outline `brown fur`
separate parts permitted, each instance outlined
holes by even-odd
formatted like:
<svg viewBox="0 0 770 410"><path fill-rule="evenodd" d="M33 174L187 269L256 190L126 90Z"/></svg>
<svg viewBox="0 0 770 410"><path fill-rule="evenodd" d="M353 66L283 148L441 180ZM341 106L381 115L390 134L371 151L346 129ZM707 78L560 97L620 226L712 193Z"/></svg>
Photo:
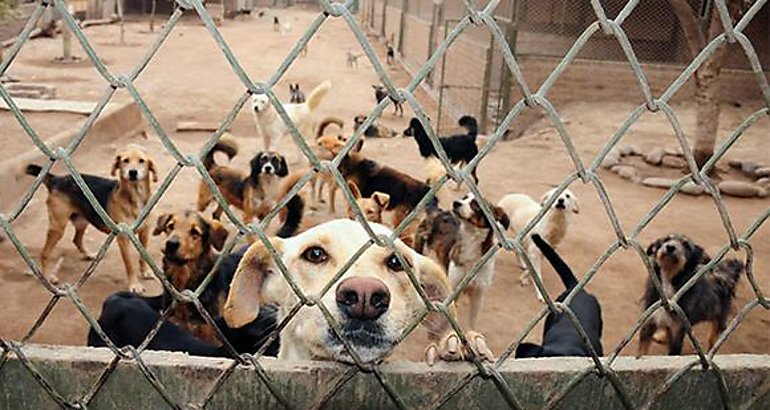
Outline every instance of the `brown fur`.
<svg viewBox="0 0 770 410"><path fill-rule="evenodd" d="M370 198L364 198L355 183L351 181L347 184L366 220L370 222L382 223L382 216L383 212L387 207L389 203L390 197L389 195L378 191L374 192ZM348 218L355 220L356 219L356 215L352 207L348 203Z"/></svg>
<svg viewBox="0 0 770 410"><path fill-rule="evenodd" d="M118 181L83 174L84 179L112 220L117 223L130 224L134 222L150 197L151 181L157 181L157 173L154 163L142 147L130 144L118 153L111 168L111 176L118 176ZM91 224L104 233L109 233L109 229L100 219L70 176L56 176L49 173L43 180L49 192L46 202L49 218L49 225L45 244L41 253L42 268L52 283L58 283L58 278L55 272L48 272L49 259L54 248L63 235L69 221L76 227L73 242L85 260L93 260L92 254L85 249L83 242L85 230ZM121 235L117 239L122 259L127 273L129 288L132 292L143 293L144 289L130 259L131 240ZM144 224L136 231L140 241L146 249L148 241L148 233ZM139 268L143 278L152 278L144 259L139 258ZM37 166L31 165L27 167L27 174L36 175L42 170Z"/></svg>

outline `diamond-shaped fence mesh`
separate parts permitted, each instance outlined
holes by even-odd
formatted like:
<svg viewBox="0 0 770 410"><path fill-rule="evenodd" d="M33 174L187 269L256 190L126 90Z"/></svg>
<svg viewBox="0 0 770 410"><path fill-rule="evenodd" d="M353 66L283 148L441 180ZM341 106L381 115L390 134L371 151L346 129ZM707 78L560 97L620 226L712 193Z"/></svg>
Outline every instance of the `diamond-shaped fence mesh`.
<svg viewBox="0 0 770 410"><path fill-rule="evenodd" d="M406 401L381 368L381 362L364 362L320 299L370 246L392 248L424 304L423 312L405 329L399 340L406 338L427 314L434 312L443 316L465 345L468 337L451 312L451 306L485 263L499 252L516 252L532 273L535 268L522 243L557 198L554 194L537 217L514 237L508 237L495 221L491 208L470 173L503 138L506 130L525 110L540 109L557 130L575 170L557 186L560 193L578 181L593 186L604 207L616 237L567 298L559 303L549 294L538 275L530 275L547 302L498 360L489 364L472 355L473 370L447 388L430 407L441 407L477 379L492 384L511 408L526 407L500 371L520 344L549 312L567 314L591 355L592 365L550 395L549 406L554 407L590 374L605 378L623 408L648 407L697 367L712 377L722 404L727 408L730 393L721 370L714 362L715 355L748 313L758 306L768 309L770 304L754 278L752 237L770 217L768 209L743 233L736 232L710 171L752 124L770 110L770 90L757 54L744 32L766 2L756 1L735 21L724 0L712 3L724 29L699 52L660 96L654 96L624 24L640 2L633 0L609 13L599 1L581 3L581 24L557 21L558 10L550 10L547 17L531 17L532 24L577 34L577 40L566 49L560 63L538 90L524 80L505 31L494 16L500 2L492 1L479 8L471 1L451 5L453 20L406 87L398 90L351 10L355 1L338 3L320 0L321 11L273 75L264 82L257 82L246 73L201 0L177 0L177 7L142 59L125 75L108 69L77 22L69 14L64 0L40 1L14 45L4 54L0 74L5 74L46 9L55 8L108 85L79 133L65 147L51 148L34 131L4 85L0 83L0 95L30 139L49 160L14 211L0 217L3 232L52 298L26 336L18 341L1 340L0 373L11 356L15 357L59 406L85 408L107 384L121 361L134 361L142 375L172 408L203 407L228 384L237 364L249 367L278 403L287 408L297 407L258 360L263 353L239 355L218 328L218 336L235 362L226 368L198 403L179 403L159 376L143 360L143 354L172 309L172 305L140 346L120 348L114 345L81 299L80 290L117 238L128 238L176 304L190 303L214 329L215 321L204 308L200 298L224 257L248 234L267 247L298 301L270 336L271 341L302 309L319 309L335 336L341 340L355 364L342 371L313 407L321 408L359 373L373 376L391 401L387 406L407 408ZM410 105L429 135L448 176L441 178L389 237L375 235L337 167L359 140L366 128L391 104L387 99L378 104L333 161L319 160L288 115L272 89L327 19L344 19L391 96ZM716 256L671 298L664 297L644 312L609 356L599 357L588 341L587 334L569 304L575 294L588 285L606 261L620 249L636 249L660 295L665 294L637 236L663 210L689 181L702 187L711 195L729 239ZM134 84L186 11L198 15L245 91L197 155L184 155L150 109ZM451 165L415 93L462 33L468 30L487 30L500 53L513 85L522 96L503 117L475 159L460 170ZM201 161L223 134L253 94L266 94L312 167L260 222L246 224L231 210ZM133 224L115 223L100 204L71 159L97 118L119 89L126 89L177 164L167 173ZM278 256L265 229L289 201L319 172L330 173L370 237L319 295L306 295ZM240 234L229 240L206 280L195 290L176 290L142 244L137 232L182 169L195 168ZM463 182L477 197L484 215L491 223L497 243L476 264L443 302L431 302L412 268L395 245L402 232L423 212L439 189L451 179ZM612 37L636 77L645 101L622 123L590 164L581 161L570 134L548 96L550 88L591 38L600 33ZM57 161L64 165L110 232L91 264L74 283L58 286L50 282L11 226L23 211L49 171ZM709 161L699 169L670 99L719 47L737 43L749 61L766 106L753 113L718 147ZM597 169L644 111L663 111L673 127L690 172L680 178L634 228L624 230ZM24 354L27 342L61 300L72 302L115 356L82 397L67 398L53 386ZM648 318L662 308L680 319L697 356L690 364L673 373L642 403L632 396L612 365ZM695 336L689 321L677 300L732 249L746 254L746 275L755 297L743 306L709 351ZM369 26L383 19L383 2L366 3L364 20ZM433 9L418 1L417 13L428 16ZM523 2L523 14L535 2Z"/></svg>

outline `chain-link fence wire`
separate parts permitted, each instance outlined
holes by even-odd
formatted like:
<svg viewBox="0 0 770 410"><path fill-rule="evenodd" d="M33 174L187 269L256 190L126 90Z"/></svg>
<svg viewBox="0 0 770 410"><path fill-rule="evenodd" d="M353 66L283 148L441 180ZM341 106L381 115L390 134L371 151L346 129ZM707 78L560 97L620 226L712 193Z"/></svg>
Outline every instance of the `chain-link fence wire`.
<svg viewBox="0 0 770 410"><path fill-rule="evenodd" d="M17 41L0 64L0 75L6 72L45 9L56 8L108 85L87 121L66 147L48 148L34 130L1 83L0 95L32 141L49 160L12 213L0 216L3 231L51 298L27 334L18 341L1 340L0 371L13 354L51 398L62 407L86 408L123 360L135 361L143 375L172 408L204 407L232 375L236 365L247 365L283 407L293 408L292 397L287 397L257 360L286 325L303 308L319 309L335 336L341 340L354 363L331 384L313 407L321 408L359 372L372 373L397 408L407 408L404 400L383 375L379 362L364 362L342 333L335 318L320 300L370 246L385 246L395 253L424 304L423 311L403 332L399 340L406 338L431 311L440 314L467 347L467 337L451 312L451 306L485 263L502 251L514 252L522 258L546 303L495 363L483 363L474 354L470 357L476 369L445 392L438 400L425 406L440 408L477 377L494 384L511 408L523 408L522 403L500 373L500 366L548 313L565 313L582 339L593 363L559 391L552 392L547 405L555 406L590 373L606 378L624 407L648 407L696 366L714 376L723 405L728 406L728 386L713 357L749 312L759 306L770 310L770 300L765 298L754 277L752 237L770 217L769 208L740 236L736 231L709 172L752 124L770 112L770 91L758 57L744 31L767 1L756 1L738 21L732 21L723 0L715 2L715 10L725 30L704 48L658 98L652 95L635 50L624 29L624 23L640 2L631 0L611 19L598 1L591 1L592 23L586 27L545 82L534 93L522 76L516 59L494 14L498 2L492 1L479 10L466 0L465 13L405 88L397 90L350 10L353 0L343 4L320 0L323 11L316 17L273 75L266 82L256 82L249 78L216 27L201 0L177 0L177 8L144 56L127 75L115 74L106 67L75 20L67 12L64 0L41 0ZM447 174L439 180L389 237L375 235L353 197L337 167L367 129L391 102L385 98L368 116L366 121L332 161L319 161L298 131L272 90L323 22L333 17L345 20L391 96L408 103L425 127ZM556 190L560 193L579 180L595 187L616 235L616 241L601 255L564 302L556 302L544 287L521 243L558 197L554 194L527 227L513 238L507 238L492 216L490 208L470 174L497 144L510 124L526 110L541 110L557 130L575 168ZM199 403L177 403L141 356L176 304L191 303L209 325L217 327L199 299L223 259L244 235L254 235L269 250L280 272L298 299L258 353L239 355L217 328L218 337L234 359ZM246 90L197 154L188 155L181 152L153 114L133 84L185 12L189 10L196 12ZM494 39L523 98L514 105L471 163L461 169L452 168L414 92L462 33L471 27L486 28ZM254 93L266 94L312 167L260 222L245 224L228 206L201 162ZM99 115L118 89L126 89L166 148L176 161L133 224L115 223L97 201L71 159ZM281 208L320 172L332 174L369 238L318 295L305 295L282 263L265 230ZM239 233L229 240L206 279L197 289L175 289L135 235L183 167L195 167ZM590 164L584 164L548 95L549 89L592 37L601 33L614 37L638 80L645 101L629 115ZM463 182L479 199L481 209L493 228L497 245L488 250L444 301L430 301L414 272L394 244L409 224L416 220L440 188L451 179ZM57 161L62 162L110 231L94 259L75 282L58 287L50 283L11 227L27 206L45 176ZM701 169L696 166L690 145L669 102L702 63L721 47L737 43L750 62L766 106L750 115L727 139ZM596 169L645 111L663 111L671 124L691 172L678 180L630 232L625 232ZM121 236L129 239L174 301L140 346L119 348L111 342L79 295L80 288L90 277L113 241ZM638 236L689 181L705 188L711 195L729 239L708 265L704 266L671 298L666 297ZM662 299L644 312L608 357L598 357L569 304L574 295L588 284L612 255L624 248L636 249ZM55 390L24 353L24 346L62 298L72 302L115 356L83 397L65 397ZM645 321L661 308L680 319L698 357L671 376L643 403L634 403L612 365ZM743 306L709 351L704 349L677 300L731 250L745 252L746 276L756 297Z"/></svg>

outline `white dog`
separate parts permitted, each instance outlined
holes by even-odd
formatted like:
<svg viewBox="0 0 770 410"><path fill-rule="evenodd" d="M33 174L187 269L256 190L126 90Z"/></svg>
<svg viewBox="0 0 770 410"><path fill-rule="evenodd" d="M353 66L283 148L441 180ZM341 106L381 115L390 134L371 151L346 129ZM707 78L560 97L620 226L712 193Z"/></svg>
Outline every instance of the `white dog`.
<svg viewBox="0 0 770 410"><path fill-rule="evenodd" d="M537 233L555 248L560 244L566 234L572 213L579 214L579 206L577 198L570 190L566 188L556 200L553 205L543 217L524 239L523 244L539 276L541 264L541 254L530 238L531 234ZM508 194L499 201L498 206L504 209L510 220L510 229L517 234L524 229L529 222L541 211L542 205L558 190L554 188L545 193L539 203L527 195L523 194ZM522 284L527 284L529 277L525 269L520 279ZM542 294L536 288L538 300L544 301ZM522 268L526 268L524 263L520 258L519 262Z"/></svg>
<svg viewBox="0 0 770 410"><path fill-rule="evenodd" d="M290 135L289 130L274 108L265 94L252 94L252 106L258 133L262 135L265 151L271 151L271 143L276 143L285 135ZM331 88L331 82L327 80L313 89L304 103L293 103L281 104L286 112L303 137L307 138L314 135L315 125L313 113ZM303 156L301 151L297 145L297 162L302 161Z"/></svg>

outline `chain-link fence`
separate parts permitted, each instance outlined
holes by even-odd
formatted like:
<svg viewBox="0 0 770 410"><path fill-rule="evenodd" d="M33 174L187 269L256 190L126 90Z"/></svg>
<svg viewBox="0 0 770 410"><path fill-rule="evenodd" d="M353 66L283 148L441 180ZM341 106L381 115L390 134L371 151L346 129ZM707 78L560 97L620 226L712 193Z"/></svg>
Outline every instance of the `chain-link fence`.
<svg viewBox="0 0 770 410"><path fill-rule="evenodd" d="M752 237L770 217L770 209L764 211L744 233L736 232L710 171L753 123L770 112L770 91L757 54L744 32L766 3L756 0L737 22L731 19L724 0L714 2L724 31L708 43L659 97L653 95L625 23L643 3L631 1L613 14L596 0L584 8L580 25L551 21L554 28L580 34L537 92L523 78L504 28L497 21L494 14L499 2L492 1L478 10L468 1L455 25L448 26L441 42L429 48L427 62L418 64L412 80L404 89L397 89L350 9L353 2L335 3L321 0L321 11L271 78L259 83L247 75L200 0L177 0L178 6L142 60L126 74L111 73L89 42L88 37L67 12L64 0L41 0L15 45L7 52L0 66L0 75L6 72L46 8L56 8L108 85L79 133L65 147L49 148L37 134L1 83L0 95L36 147L49 159L14 211L0 217L3 231L40 283L52 295L49 303L25 338L1 341L0 374L9 369L9 360L19 361L54 402L63 408L86 408L114 376L120 362L130 361L173 409L184 406L142 358L163 321L163 316L141 346L117 348L96 322L96 315L82 302L80 291L117 237L127 237L177 304L192 304L209 325L217 327L199 299L218 267L219 260L198 289L175 289L140 241L136 233L183 168L195 168L240 233L226 243L220 260L246 235L252 235L268 249L299 302L287 311L270 338L278 338L282 328L304 309L320 309L334 335L342 341L354 364L346 368L334 368L340 373L311 407L322 407L359 373L371 374L390 400L381 407L408 408L403 393L383 372L380 362L363 362L319 296L304 294L278 257L266 232L267 226L316 173L331 173L370 238L333 279L337 281L365 250L371 247L391 248L423 301L422 313L404 329L401 341L431 312L442 315L466 346L469 340L455 318L449 314L452 304L486 261L502 252L514 252L523 259L531 273L535 268L521 243L557 198L554 194L527 228L510 239L499 226L471 173L502 139L511 122L531 108L542 109L558 131L575 169L558 187L558 194L577 181L592 185L601 200L617 239L602 255L565 300L557 303L548 293L538 275L531 277L545 297L545 305L495 363L484 363L472 355L473 369L442 386L439 398L424 407L441 407L473 383L492 384L509 407L524 408L524 402L501 372L520 343L548 313L566 313L592 356L590 361L568 384L555 386L547 406L554 407L591 374L603 379L605 393L615 397L619 408L652 407L658 398L698 370L710 379L720 406L729 407L735 397L714 357L746 315L756 307L770 308L754 277ZM333 161L320 161L288 116L272 89L327 18L345 20L390 94L409 104L427 131L446 172L390 236L375 235L353 197L338 166L366 130L391 102L384 100L375 108ZM168 135L133 84L141 74L186 10L196 12L244 87L242 96L196 155L185 155ZM507 113L474 160L461 169L453 168L430 125L426 112L414 96L416 88L433 72L452 46L467 31L488 31L502 56L511 82L522 96ZM246 224L230 209L201 161L222 135L253 94L266 94L312 167L259 223ZM86 184L72 157L117 89L128 92L176 162L132 225L114 222ZM614 39L634 72L645 101L629 115L590 164L583 162L548 95L549 89L595 34ZM422 214L438 190L451 179L463 182L479 199L481 210L492 225L496 242L444 301L431 301L420 286L420 280L394 243L409 224ZM54 164L62 162L110 232L92 263L74 283L59 287L49 282L35 259L17 237L11 224L18 219ZM750 62L766 106L751 114L725 141L701 170L696 166L691 147L669 102L706 58L723 45L738 43ZM639 117L646 111L663 111L671 123L689 169L635 227L625 230L596 170ZM729 239L710 261L671 298L666 298L638 236L689 181L701 186L711 195ZM605 262L622 248L636 250L662 299L644 312L620 343L605 358L596 355L569 301L595 277ZM65 298L73 303L115 356L83 395L67 396L56 390L26 353L28 339L47 318L54 306ZM629 379L619 377L615 365L620 352L628 345L644 321L661 308L680 319L697 356L666 377L665 383L643 397L629 392ZM740 310L709 351L693 334L690 323L677 301L706 272L733 250L746 253L746 276L755 297ZM244 364L282 407L296 408L291 393L281 388L259 359L262 353L239 355L218 329L218 337L235 360L223 370L194 407L205 407L216 393L230 383L237 366Z"/></svg>

